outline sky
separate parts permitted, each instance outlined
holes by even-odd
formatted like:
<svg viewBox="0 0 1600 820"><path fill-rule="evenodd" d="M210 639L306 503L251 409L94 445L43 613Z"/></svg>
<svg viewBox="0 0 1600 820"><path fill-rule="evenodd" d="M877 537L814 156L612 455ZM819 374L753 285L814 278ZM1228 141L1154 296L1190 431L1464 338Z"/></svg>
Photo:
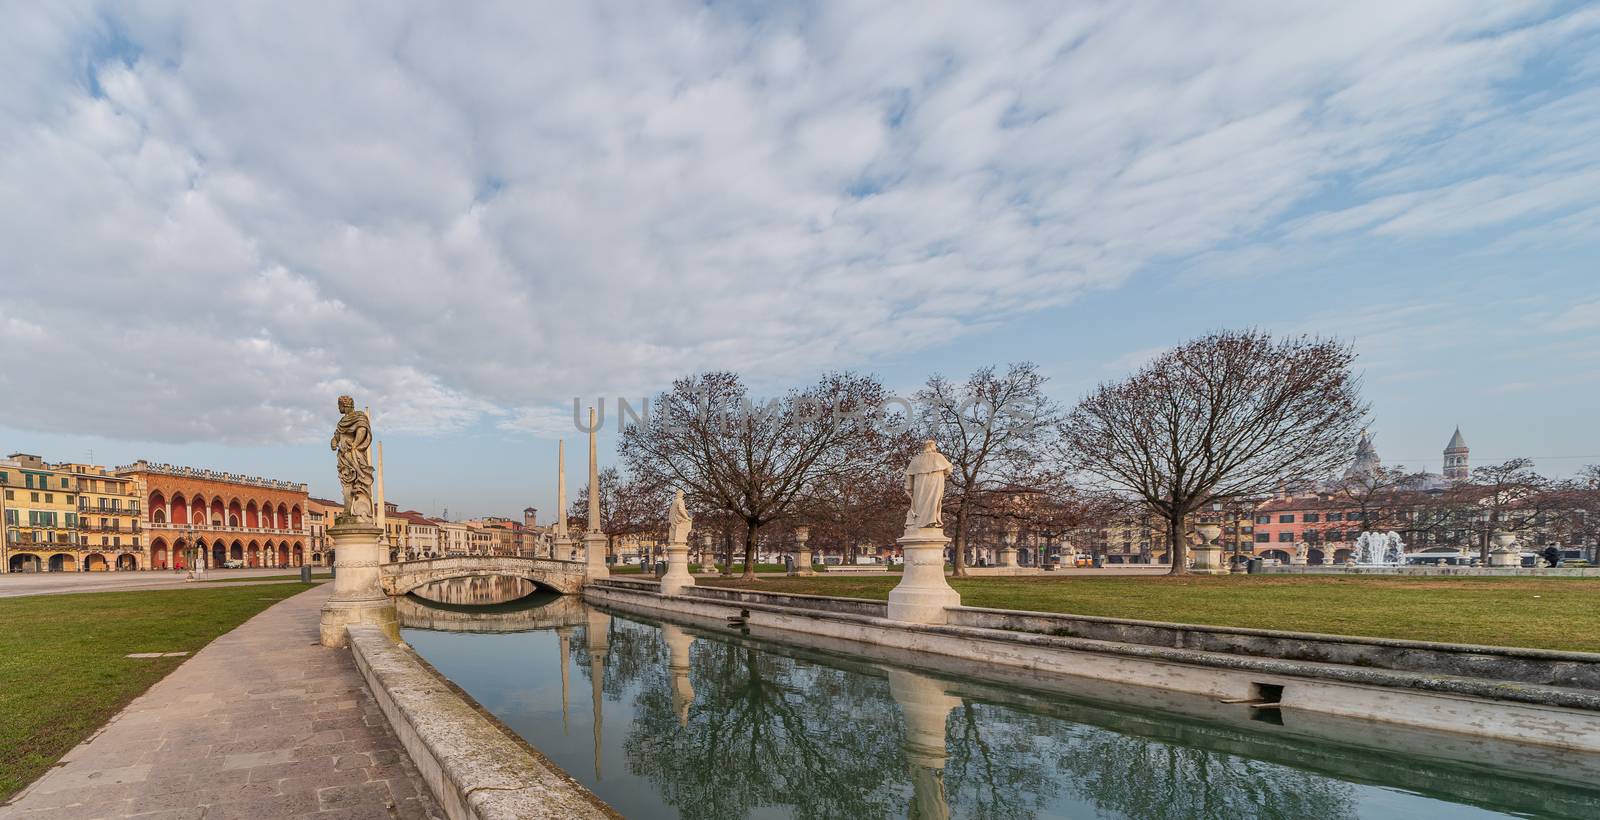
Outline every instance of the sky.
<svg viewBox="0 0 1600 820"><path fill-rule="evenodd" d="M391 501L452 517L554 510L556 440L567 440L570 485L582 480L584 436L573 428L571 403L645 397L698 370L735 369L763 396L840 368L870 372L907 395L933 372L957 378L984 364L1034 360L1062 403L1130 372L1162 349L1222 327L1334 336L1354 344L1384 462L1438 470L1442 447L1459 424L1478 464L1526 455L1557 476L1600 461L1593 410L1600 402L1600 6L1549 2L1198 3L678 2L653 3L0 3L0 408L0 450L115 465L141 458L308 482L317 496L339 492L327 441L342 392L373 408ZM615 462L610 427L600 438L601 463Z"/></svg>

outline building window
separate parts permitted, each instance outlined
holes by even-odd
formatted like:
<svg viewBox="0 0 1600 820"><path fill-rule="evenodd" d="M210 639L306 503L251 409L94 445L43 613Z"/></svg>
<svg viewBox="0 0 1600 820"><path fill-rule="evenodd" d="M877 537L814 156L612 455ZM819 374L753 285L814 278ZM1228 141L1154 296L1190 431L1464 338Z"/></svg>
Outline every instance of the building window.
<svg viewBox="0 0 1600 820"><path fill-rule="evenodd" d="M1316 523L1321 519L1318 513L1308 513L1303 515L1303 521L1306 523Z"/></svg>
<svg viewBox="0 0 1600 820"><path fill-rule="evenodd" d="M1335 513L1329 513L1326 520L1329 522L1335 522L1342 521L1344 518L1343 513L1333 512Z"/></svg>
<svg viewBox="0 0 1600 820"><path fill-rule="evenodd" d="M1295 516L1292 514L1281 514L1278 518L1278 523L1295 523Z"/></svg>
<svg viewBox="0 0 1600 820"><path fill-rule="evenodd" d="M1265 532L1255 533L1255 542L1260 543L1266 543L1270 542L1270 534Z"/></svg>
<svg viewBox="0 0 1600 820"><path fill-rule="evenodd" d="M1278 541L1283 542L1292 543L1294 540L1294 533L1291 531L1283 531L1278 534Z"/></svg>
<svg viewBox="0 0 1600 820"><path fill-rule="evenodd" d="M1255 524L1271 524L1271 519L1270 515L1263 514L1255 516Z"/></svg>

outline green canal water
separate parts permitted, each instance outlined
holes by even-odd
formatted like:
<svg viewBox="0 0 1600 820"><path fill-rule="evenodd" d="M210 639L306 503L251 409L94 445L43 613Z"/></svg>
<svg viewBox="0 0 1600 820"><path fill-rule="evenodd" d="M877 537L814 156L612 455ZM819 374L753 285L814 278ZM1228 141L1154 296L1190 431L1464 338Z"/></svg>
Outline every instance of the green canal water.
<svg viewBox="0 0 1600 820"><path fill-rule="evenodd" d="M627 818L1364 818L1600 817L1599 761L1550 750L1483 743L1452 735L1435 736L1296 713L1263 712L1108 684L1007 679L1005 672L951 667L939 660L758 639L718 623L677 623L588 606L574 597L540 595L508 578L440 584L398 602L405 641L491 713Z"/></svg>

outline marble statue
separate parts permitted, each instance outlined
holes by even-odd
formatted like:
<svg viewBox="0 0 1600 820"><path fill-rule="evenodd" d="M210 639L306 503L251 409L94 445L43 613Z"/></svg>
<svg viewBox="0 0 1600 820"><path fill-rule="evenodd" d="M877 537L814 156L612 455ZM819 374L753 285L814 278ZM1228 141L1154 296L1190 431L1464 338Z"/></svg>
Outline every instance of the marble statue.
<svg viewBox="0 0 1600 820"><path fill-rule="evenodd" d="M683 491L678 490L675 494L673 501L668 513L668 542L672 544L686 544L692 527L692 519L686 508Z"/></svg>
<svg viewBox="0 0 1600 820"><path fill-rule="evenodd" d="M349 396L339 396L338 405L341 416L329 445L337 455L337 468L345 502L344 513L358 520L371 521L373 516L373 487L374 473L370 453L372 433L367 413L355 409L353 398Z"/></svg>
<svg viewBox="0 0 1600 820"><path fill-rule="evenodd" d="M937 451L935 440L929 439L924 442L922 451L914 457L905 472L905 490L911 502L906 519L906 532L910 533L924 528L942 528L942 503L946 478L952 473L952 463Z"/></svg>

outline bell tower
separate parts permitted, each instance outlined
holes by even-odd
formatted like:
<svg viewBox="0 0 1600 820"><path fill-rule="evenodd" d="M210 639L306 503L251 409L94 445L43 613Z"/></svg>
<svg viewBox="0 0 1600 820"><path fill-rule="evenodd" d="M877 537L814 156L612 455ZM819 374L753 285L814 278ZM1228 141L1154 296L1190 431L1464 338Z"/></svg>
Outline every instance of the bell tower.
<svg viewBox="0 0 1600 820"><path fill-rule="evenodd" d="M1469 461L1469 448L1458 426L1443 452L1443 477L1449 480L1467 480L1470 474Z"/></svg>

